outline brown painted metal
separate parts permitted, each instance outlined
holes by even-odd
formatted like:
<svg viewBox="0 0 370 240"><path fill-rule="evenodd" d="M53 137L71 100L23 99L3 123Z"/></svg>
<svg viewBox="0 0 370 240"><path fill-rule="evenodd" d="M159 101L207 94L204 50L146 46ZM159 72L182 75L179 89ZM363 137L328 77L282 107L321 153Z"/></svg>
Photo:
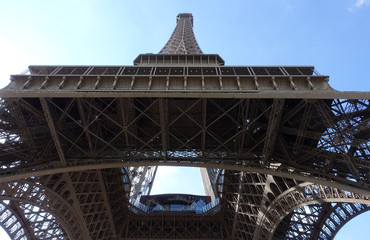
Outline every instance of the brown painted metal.
<svg viewBox="0 0 370 240"><path fill-rule="evenodd" d="M195 39L192 28L193 18L191 14L178 14L176 29L160 54L140 54L132 66L30 66L28 73L12 76L12 82L0 92L0 160L2 168L0 172L0 223L14 239L51 239L55 236L61 239L298 239L332 239L336 233L348 220L369 209L370 199L370 153L369 148L370 92L337 92L329 86L327 76L318 74L312 66L224 66L224 61L218 55L202 53ZM150 188L146 178L149 167L162 165L205 167L210 171L202 171L216 184L210 187L220 199L219 213L212 211L202 215L184 213L156 215L148 215L130 203L130 198L139 196L143 182Z"/></svg>

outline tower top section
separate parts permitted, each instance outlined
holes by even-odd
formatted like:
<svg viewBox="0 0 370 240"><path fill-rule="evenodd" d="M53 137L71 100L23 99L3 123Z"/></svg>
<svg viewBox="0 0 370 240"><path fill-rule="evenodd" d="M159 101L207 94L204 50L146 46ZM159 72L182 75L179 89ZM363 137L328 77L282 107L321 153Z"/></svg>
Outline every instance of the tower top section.
<svg viewBox="0 0 370 240"><path fill-rule="evenodd" d="M177 25L180 19L189 18L190 22L191 20L191 24L193 27L193 17L191 13L179 13L176 18L177 22L176 21Z"/></svg>
<svg viewBox="0 0 370 240"><path fill-rule="evenodd" d="M203 53L198 44L195 37L193 30L193 17L191 13L181 13L177 15L177 24L170 38L159 54L203 54Z"/></svg>

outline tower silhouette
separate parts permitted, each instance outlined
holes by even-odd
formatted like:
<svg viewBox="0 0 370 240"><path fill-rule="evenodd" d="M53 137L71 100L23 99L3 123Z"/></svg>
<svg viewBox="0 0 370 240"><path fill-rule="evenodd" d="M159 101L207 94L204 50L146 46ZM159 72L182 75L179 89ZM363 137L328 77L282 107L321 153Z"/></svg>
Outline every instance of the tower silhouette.
<svg viewBox="0 0 370 240"><path fill-rule="evenodd" d="M140 54L131 66L30 66L28 72L11 76L11 83L0 91L0 159L2 167L0 173L0 224L13 239L294 239L331 239L346 222L369 209L370 131L370 92L339 92L330 87L327 76L321 75L311 66L225 66L222 58L216 54L204 54L195 39L192 14L182 13L177 16L177 24L169 40L159 54ZM204 167L202 174L208 194L213 194L212 201L194 211L158 208L150 212L140 199L149 193L159 165ZM162 203L173 197L172 203L188 202L196 196L157 196Z"/></svg>

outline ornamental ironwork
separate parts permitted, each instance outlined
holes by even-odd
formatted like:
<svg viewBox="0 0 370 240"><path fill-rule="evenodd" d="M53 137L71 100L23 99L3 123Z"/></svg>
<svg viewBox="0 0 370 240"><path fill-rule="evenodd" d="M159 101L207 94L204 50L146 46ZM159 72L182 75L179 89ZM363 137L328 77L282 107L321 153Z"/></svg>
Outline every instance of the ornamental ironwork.
<svg viewBox="0 0 370 240"><path fill-rule="evenodd" d="M0 200L0 224L13 239L172 239L333 239L338 230L352 218L368 210L370 206L370 92L340 92L330 88L328 76L319 74L313 66L227 66L218 54L203 54L194 36L192 14L182 13L177 16L177 24L171 37L159 54L140 54L131 66L30 66L27 72L11 76L11 83L0 91ZM173 214L152 214L143 210L138 204L142 195L149 195L158 165L203 167L204 186L214 208L203 212L177 211Z"/></svg>

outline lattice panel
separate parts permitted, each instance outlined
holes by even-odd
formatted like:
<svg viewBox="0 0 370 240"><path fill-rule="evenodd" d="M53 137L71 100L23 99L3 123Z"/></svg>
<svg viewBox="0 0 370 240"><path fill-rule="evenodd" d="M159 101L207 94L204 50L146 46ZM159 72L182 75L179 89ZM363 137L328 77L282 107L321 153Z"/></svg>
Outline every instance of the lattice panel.
<svg viewBox="0 0 370 240"><path fill-rule="evenodd" d="M289 222L289 227L285 236L286 239L310 239L311 236L313 231L315 231L315 224L319 219L321 210L322 210L321 204L317 204L313 205L310 205L299 208L298 208L294 210Z"/></svg>
<svg viewBox="0 0 370 240"><path fill-rule="evenodd" d="M8 207L9 201L3 201L0 205L0 223L1 227L5 230L12 239L17 240L27 240L28 238L25 229L25 227L20 220L19 217L14 210Z"/></svg>
<svg viewBox="0 0 370 240"><path fill-rule="evenodd" d="M177 24L169 40L164 47L160 52L160 54L203 54L195 38L193 31L193 18L192 14L179 14L177 17Z"/></svg>
<svg viewBox="0 0 370 240"><path fill-rule="evenodd" d="M219 239L224 239L226 236L222 225L222 221L218 218L213 218L215 219L204 217L203 218L195 217L174 216L168 217L169 216L157 217L154 216L150 218L137 218L129 219L122 233L122 238L125 239L150 238L169 239Z"/></svg>
<svg viewBox="0 0 370 240"><path fill-rule="evenodd" d="M164 239L182 238L193 239L331 239L348 220L369 209L370 169L370 106L369 93L346 93L334 91L328 84L328 76L320 75L311 66L224 66L224 62L218 54L203 55L194 35L192 14L182 13L177 16L177 24L169 40L159 54L143 54L134 60L134 66L31 66L28 73L12 76L12 83L0 92L0 223L14 239L145 239L149 238ZM221 199L220 211L216 214L200 216L176 214L171 216L137 215L129 211L129 197L139 196L142 190L149 191L152 181L144 172L157 165L174 165L199 166L222 170L211 172L210 178Z"/></svg>
<svg viewBox="0 0 370 240"><path fill-rule="evenodd" d="M226 204L226 217L225 221L228 223L232 238L237 239L253 239L258 218L265 190L266 180L266 176L258 174L247 173L243 172L225 171L225 188L224 192Z"/></svg>
<svg viewBox="0 0 370 240"><path fill-rule="evenodd" d="M16 167L29 164L31 162L39 164L43 162L47 159L52 159L51 153L54 147L53 141L49 137L50 135L46 120L43 113L37 105L39 101L36 99L26 101L22 99L12 100L8 100L0 99L0 106L1 110L0 133L1 144L0 148L1 164L3 169Z"/></svg>
<svg viewBox="0 0 370 240"><path fill-rule="evenodd" d="M27 222L31 225L27 226L32 229L33 235L35 237L38 239L61 239L59 240L69 239L63 229L58 220L51 214L47 210L28 204L20 204L20 208L24 211L24 217L29 221Z"/></svg>
<svg viewBox="0 0 370 240"><path fill-rule="evenodd" d="M102 189L103 184L99 178L99 172L95 171L82 171L80 172L76 172L70 173L73 188L75 192L81 210L83 215L84 220L89 232L92 239L110 239L115 236L115 231L110 218L111 217L108 213L110 212L109 202L106 202L105 190Z"/></svg>
<svg viewBox="0 0 370 240"><path fill-rule="evenodd" d="M8 114L3 114L3 122L16 122L9 131L9 126L3 124L5 142L0 147L1 162L8 167L0 172L4 177L19 174L29 174L28 164L33 161L33 171L45 171L67 166L127 163L129 161L137 166L146 161L162 161L170 163L205 164L215 167L221 164L235 169L244 168L263 169L287 177L319 177L330 185L333 181L352 187L367 189L369 166L369 133L367 125L369 118L369 100L350 100L254 99L143 98L57 98L51 99L7 101L12 110L16 105L19 111L13 110ZM44 131L34 144L27 141L28 136L35 138L48 124L49 131ZM31 144L38 146L46 146L39 155L30 153L42 151L37 148L33 150ZM15 134L26 129L26 133L21 138ZM16 115L23 114L17 121L12 114ZM30 149L31 152L25 152L17 149ZM36 121L41 126L33 127ZM50 162L44 163L47 158Z"/></svg>
<svg viewBox="0 0 370 240"><path fill-rule="evenodd" d="M332 204L330 212L323 218L324 222L319 229L321 230L318 234L318 239L322 240L329 239L333 239L340 228L350 220L360 214L370 210L370 205L367 205L355 203L338 203L336 204Z"/></svg>
<svg viewBox="0 0 370 240"><path fill-rule="evenodd" d="M117 232L120 232L123 227L123 223L126 219L129 213L128 205L127 204L129 200L130 189L130 185L122 185L124 177L128 178L124 171L120 169L104 169L102 173L107 194L109 201L109 205L111 209L112 216L112 220L115 228Z"/></svg>
<svg viewBox="0 0 370 240"><path fill-rule="evenodd" d="M355 203L317 203L315 204L309 205L297 208L280 223L272 239L304 239L311 240L318 239L322 240L333 239L342 226L356 216L370 209L370 205Z"/></svg>
<svg viewBox="0 0 370 240"><path fill-rule="evenodd" d="M355 180L352 181L363 182L369 185L369 171L367 168L369 165L368 161L370 160L370 136L369 125L370 121L369 110L369 100L354 100L338 99L333 101L330 111L327 110L328 106L320 104L316 106L320 117L319 121L326 123L327 128L321 137L319 142L318 147L327 150L326 154L328 160L327 165L332 171L339 175L347 173Z"/></svg>
<svg viewBox="0 0 370 240"><path fill-rule="evenodd" d="M314 184L307 183L303 183L287 190L273 200L271 204L267 207L259 225L263 230L259 233L261 239L265 238L270 239L277 228L281 220L298 206L310 205L314 203L333 202L350 202L354 203L356 202L364 204L369 204L370 202L369 196L356 194L342 190ZM311 208L310 212L314 212ZM298 219L300 215L296 215ZM311 218L310 221L314 221Z"/></svg>
<svg viewBox="0 0 370 240"><path fill-rule="evenodd" d="M53 231L62 238L66 238L68 234L73 239L83 239L83 231L80 225L79 219L76 215L74 210L68 202L59 195L47 188L38 184L36 184L30 181L21 181L19 182L12 182L4 184L0 184L0 190L2 194L1 199L9 199L11 203L15 198L19 205L18 212L28 224L35 224L36 232L32 233L33 235L37 233L42 237L48 238ZM41 220L39 219L48 219L44 223L45 225L37 223ZM50 233L44 226L50 226ZM58 225L59 230L56 229Z"/></svg>

